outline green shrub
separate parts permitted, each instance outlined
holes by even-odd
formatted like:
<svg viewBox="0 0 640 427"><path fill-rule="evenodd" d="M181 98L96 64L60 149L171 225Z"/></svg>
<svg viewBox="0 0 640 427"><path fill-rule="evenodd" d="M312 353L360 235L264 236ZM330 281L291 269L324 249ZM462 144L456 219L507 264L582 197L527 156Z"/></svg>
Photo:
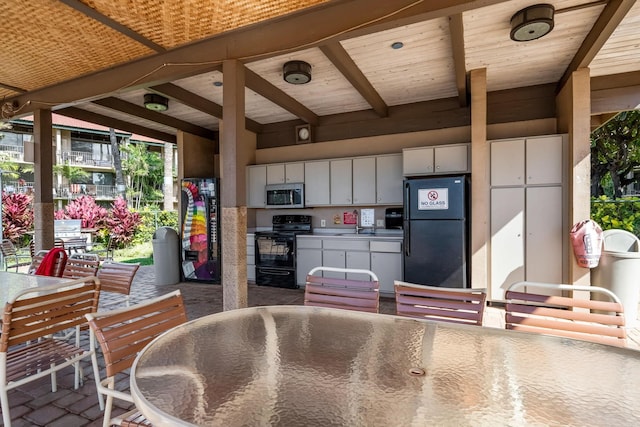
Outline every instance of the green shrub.
<svg viewBox="0 0 640 427"><path fill-rule="evenodd" d="M591 203L591 219L598 223L603 230L612 229L622 229L633 233L640 236L640 199L636 197L620 199L608 199L605 195L598 198L592 198Z"/></svg>
<svg viewBox="0 0 640 427"><path fill-rule="evenodd" d="M176 211L162 211L152 210L148 206L137 211L141 218L141 222L137 229L131 244L137 245L151 242L153 235L157 228L165 226L172 227L177 231L178 223L178 216Z"/></svg>

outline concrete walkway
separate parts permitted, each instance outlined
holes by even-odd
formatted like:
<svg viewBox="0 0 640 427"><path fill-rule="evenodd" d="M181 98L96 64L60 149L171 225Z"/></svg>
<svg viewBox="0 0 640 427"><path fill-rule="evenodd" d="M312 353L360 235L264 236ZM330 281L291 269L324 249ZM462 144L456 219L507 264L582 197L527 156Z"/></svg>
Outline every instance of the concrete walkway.
<svg viewBox="0 0 640 427"><path fill-rule="evenodd" d="M86 381L77 391L73 387L73 367L58 373L58 391L51 394L49 377L46 377L9 392L9 398L14 427L32 426L63 427L102 426L102 412L99 408L90 362L82 362ZM136 275L131 292L132 304L178 289L182 292L189 320L222 311L222 289L220 285L187 282L174 285L156 286L154 266L142 266ZM303 305L304 290L299 289L287 289L249 285L249 306L280 305ZM504 315L501 309L493 307L486 307L484 322L485 326L504 328ZM381 298L380 313L395 314L395 303L393 299ZM629 347L640 349L640 334L636 328L630 332ZM115 401L114 414L125 412L131 406ZM124 375L121 381L128 382L128 376Z"/></svg>

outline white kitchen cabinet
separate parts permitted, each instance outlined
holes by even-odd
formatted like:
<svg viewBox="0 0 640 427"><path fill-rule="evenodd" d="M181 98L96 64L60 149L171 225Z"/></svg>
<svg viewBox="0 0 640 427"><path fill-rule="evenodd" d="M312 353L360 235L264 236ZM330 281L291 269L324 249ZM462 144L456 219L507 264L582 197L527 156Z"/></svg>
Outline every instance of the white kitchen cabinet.
<svg viewBox="0 0 640 427"><path fill-rule="evenodd" d="M562 183L563 175L563 142L563 137L559 135L530 138L526 139L526 180L528 185L539 184L557 184Z"/></svg>
<svg viewBox="0 0 640 427"><path fill-rule="evenodd" d="M305 162L304 168L305 198L305 206L322 206L330 204L330 161L311 161L309 162Z"/></svg>
<svg viewBox="0 0 640 427"><path fill-rule="evenodd" d="M266 179L266 165L253 165L247 167L247 200L246 200L248 208L264 208L266 205L266 195L265 191Z"/></svg>
<svg viewBox="0 0 640 427"><path fill-rule="evenodd" d="M425 147L421 148L403 149L403 176L412 176L417 175L430 174L434 172L434 149L431 147Z"/></svg>
<svg viewBox="0 0 640 427"><path fill-rule="evenodd" d="M323 266L342 268L370 269L369 250L369 243L368 239L359 238L349 239L337 238L339 239L325 238L322 243L323 247ZM324 277L345 278L356 280L369 280L367 275L359 274L348 274L332 272L323 272Z"/></svg>
<svg viewBox="0 0 640 427"><path fill-rule="evenodd" d="M358 157L352 159L353 201L353 205L371 205L376 203L376 157Z"/></svg>
<svg viewBox="0 0 640 427"><path fill-rule="evenodd" d="M427 147L409 148L403 149L403 176L415 176L450 173L465 173L469 172L469 144L454 144L450 145L446 145Z"/></svg>
<svg viewBox="0 0 640 427"><path fill-rule="evenodd" d="M563 265L562 261L564 256L563 243L567 232L563 226L562 191L562 186L550 186L548 187L527 187L526 192L526 249L525 270L526 280L542 282L563 283Z"/></svg>
<svg viewBox="0 0 640 427"><path fill-rule="evenodd" d="M434 147L434 173L464 173L469 171L469 163L468 159L469 153L469 144L463 144L459 145L439 146Z"/></svg>
<svg viewBox="0 0 640 427"><path fill-rule="evenodd" d="M298 237L296 241L296 270L297 282L300 287L304 287L306 282L306 276L310 270L316 267L322 266L322 241L320 238L308 237L302 238Z"/></svg>
<svg viewBox="0 0 640 427"><path fill-rule="evenodd" d="M331 205L349 205L353 203L352 194L352 159L338 159L330 161L330 201Z"/></svg>
<svg viewBox="0 0 640 427"><path fill-rule="evenodd" d="M329 267L361 269L370 270L370 255L368 249L365 251L354 251L332 250L323 250L322 257L323 266ZM366 274L352 273L347 274L336 272L327 271L323 272L323 277L328 277L355 280L370 280L370 276Z"/></svg>
<svg viewBox="0 0 640 427"><path fill-rule="evenodd" d="M267 164L267 184L297 183L301 183L304 182L304 162L292 162L290 163Z"/></svg>
<svg viewBox="0 0 640 427"><path fill-rule="evenodd" d="M247 278L248 282L255 283L256 274L255 269L255 236L252 232L247 235Z"/></svg>
<svg viewBox="0 0 640 427"><path fill-rule="evenodd" d="M492 142L490 145L491 171L491 186L523 185L525 181L525 142L522 138L521 140L509 140Z"/></svg>
<svg viewBox="0 0 640 427"><path fill-rule="evenodd" d="M402 241L380 241L372 240L370 243L370 259L371 271L378 275L380 293L389 296L393 296L395 292L394 287L394 280L402 280L403 276L403 266Z"/></svg>
<svg viewBox="0 0 640 427"><path fill-rule="evenodd" d="M564 272L566 216L563 199L563 165L564 138L560 135L491 142L491 185L490 218L491 239L490 274L490 300L504 300L504 290L513 283L521 280L559 283L564 282Z"/></svg>
<svg viewBox="0 0 640 427"><path fill-rule="evenodd" d="M297 263L296 268L297 282L300 287L304 287L306 282L306 277L309 271L314 268L322 265L322 250L320 249L299 248L297 251Z"/></svg>
<svg viewBox="0 0 640 427"><path fill-rule="evenodd" d="M561 184L563 180L563 138L560 134L551 136L536 137L497 141L491 143L491 186L554 184Z"/></svg>
<svg viewBox="0 0 640 427"><path fill-rule="evenodd" d="M525 260L525 240L524 236L525 214L524 188L493 188L491 192L490 226L491 230L491 259L490 263L491 273L491 289L490 300L500 300L504 299L505 288L515 282L524 280L525 276L524 264Z"/></svg>
<svg viewBox="0 0 640 427"><path fill-rule="evenodd" d="M376 156L376 204L401 205L403 202L403 186L402 163L402 154L393 154L389 155Z"/></svg>

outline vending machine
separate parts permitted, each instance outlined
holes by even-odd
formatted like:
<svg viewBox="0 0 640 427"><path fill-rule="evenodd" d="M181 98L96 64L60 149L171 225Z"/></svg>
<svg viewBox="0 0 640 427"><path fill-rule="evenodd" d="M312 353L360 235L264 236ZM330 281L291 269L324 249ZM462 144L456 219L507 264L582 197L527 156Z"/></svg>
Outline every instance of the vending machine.
<svg viewBox="0 0 640 427"><path fill-rule="evenodd" d="M219 181L215 178L186 178L181 181L181 253L182 275L186 281L198 281L210 283L220 283L221 273L220 212Z"/></svg>

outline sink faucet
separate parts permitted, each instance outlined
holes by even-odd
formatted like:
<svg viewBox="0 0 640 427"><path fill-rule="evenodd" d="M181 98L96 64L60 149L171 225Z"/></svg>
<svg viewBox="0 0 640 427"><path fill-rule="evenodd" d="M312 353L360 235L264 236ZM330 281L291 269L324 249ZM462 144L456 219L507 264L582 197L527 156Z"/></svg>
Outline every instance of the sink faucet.
<svg viewBox="0 0 640 427"><path fill-rule="evenodd" d="M355 216L356 221L355 224L355 234L359 234L360 231L363 230L363 227L360 227L359 224L359 215L357 210L354 210L353 213Z"/></svg>

